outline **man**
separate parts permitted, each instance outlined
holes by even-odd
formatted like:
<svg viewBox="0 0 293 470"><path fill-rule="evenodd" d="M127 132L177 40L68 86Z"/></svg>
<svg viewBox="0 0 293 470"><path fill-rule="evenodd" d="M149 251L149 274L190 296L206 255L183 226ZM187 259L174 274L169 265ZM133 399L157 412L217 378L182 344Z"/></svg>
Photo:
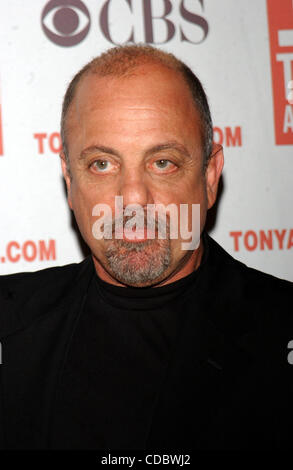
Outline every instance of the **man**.
<svg viewBox="0 0 293 470"><path fill-rule="evenodd" d="M249 268L232 258L204 231L207 210L214 204L223 164L222 147L212 144L212 123L206 96L199 81L187 67L173 56L150 47L126 46L112 49L89 63L75 76L66 93L63 105L61 129L63 148L61 162L68 193L68 202L91 253L82 263L30 273L3 276L1 280L1 338L3 362L1 366L1 442L4 449L179 449L257 449L290 448L292 439L293 397L293 368L288 359L288 343L293 337L292 284ZM186 233L197 238L192 248L184 249L187 238ZM155 219L150 227L148 208L155 208ZM131 208L136 208L141 217L131 221ZM181 222L185 229L172 237ZM167 208L164 219L160 207ZM192 211L200 206L200 213Z"/></svg>

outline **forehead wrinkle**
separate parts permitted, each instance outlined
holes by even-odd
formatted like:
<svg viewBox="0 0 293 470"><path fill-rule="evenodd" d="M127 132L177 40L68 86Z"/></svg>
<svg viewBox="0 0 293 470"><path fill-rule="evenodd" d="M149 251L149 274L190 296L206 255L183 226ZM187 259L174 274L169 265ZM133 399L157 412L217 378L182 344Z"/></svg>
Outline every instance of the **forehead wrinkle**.
<svg viewBox="0 0 293 470"><path fill-rule="evenodd" d="M125 100L128 104L132 99L136 100L140 99L140 97L153 100L153 91L148 92L148 87L137 88L132 86L133 83L135 85L137 79L141 79L144 75L148 85L150 80L149 73L139 67L138 68L137 73L132 76L120 77L113 75L105 77L105 76L98 74L90 74L84 77L79 86L75 98L78 100L82 98L84 92L88 92L89 86L95 98L94 103L90 98L90 102L93 104L98 101L101 103L106 102L111 98L117 89L118 86L119 90L119 100ZM153 64L148 64L152 66L152 73L153 77L151 81L156 80L156 77L159 82L165 81L165 90L172 99L176 99L176 95L181 104L181 96L184 91L187 97L188 95L188 101L192 101L192 97L189 89L179 72L172 69L172 73L167 67L168 79L166 82L166 67L161 65L153 69ZM88 80L94 80L91 84L87 83ZM136 106L132 109L139 109L141 106Z"/></svg>

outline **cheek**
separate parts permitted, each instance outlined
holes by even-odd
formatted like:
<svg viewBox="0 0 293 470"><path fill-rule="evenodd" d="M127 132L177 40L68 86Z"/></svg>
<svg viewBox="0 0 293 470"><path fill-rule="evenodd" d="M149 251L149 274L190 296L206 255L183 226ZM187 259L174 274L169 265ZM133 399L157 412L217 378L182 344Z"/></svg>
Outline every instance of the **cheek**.
<svg viewBox="0 0 293 470"><path fill-rule="evenodd" d="M90 197L89 193L86 189L85 185L80 184L80 182L76 180L78 179L73 179L71 187L71 193L72 197L73 209L78 207L81 206L86 206L90 199Z"/></svg>
<svg viewBox="0 0 293 470"><path fill-rule="evenodd" d="M95 206L96 202L95 192L89 188L73 179L71 187L71 197L72 207L77 223L82 234L88 236L91 231L91 226L93 218L92 213L93 207Z"/></svg>
<svg viewBox="0 0 293 470"><path fill-rule="evenodd" d="M206 189L205 184L203 178L198 177L196 178L185 179L181 181L176 181L172 182L166 186L162 184L155 187L153 193L155 199L157 203L162 203L166 205L171 203L175 203L176 205L183 204L190 204L195 203L204 204L206 199Z"/></svg>

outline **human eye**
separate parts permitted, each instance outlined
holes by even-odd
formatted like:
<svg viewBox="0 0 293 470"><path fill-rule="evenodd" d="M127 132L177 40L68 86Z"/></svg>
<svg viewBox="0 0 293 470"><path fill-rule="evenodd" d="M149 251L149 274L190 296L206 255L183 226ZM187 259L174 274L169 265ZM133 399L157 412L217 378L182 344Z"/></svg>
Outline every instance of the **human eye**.
<svg viewBox="0 0 293 470"><path fill-rule="evenodd" d="M114 165L108 160L104 159L98 159L91 163L90 167L94 172L105 173L110 171L114 169Z"/></svg>
<svg viewBox="0 0 293 470"><path fill-rule="evenodd" d="M155 161L154 161L153 165L154 169L160 172L169 172L174 171L177 167L177 165L170 160L168 159L160 159Z"/></svg>

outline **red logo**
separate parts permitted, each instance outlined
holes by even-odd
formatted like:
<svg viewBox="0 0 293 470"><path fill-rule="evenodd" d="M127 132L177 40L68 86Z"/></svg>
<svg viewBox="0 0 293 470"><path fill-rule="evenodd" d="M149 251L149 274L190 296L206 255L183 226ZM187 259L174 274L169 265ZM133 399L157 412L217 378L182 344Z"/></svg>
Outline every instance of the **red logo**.
<svg viewBox="0 0 293 470"><path fill-rule="evenodd" d="M257 231L253 230L241 231L232 231L228 234L233 238L234 246L234 251L237 251L245 249L249 251L260 250L288 250L293 248L293 229L274 229L264 230L262 229Z"/></svg>
<svg viewBox="0 0 293 470"><path fill-rule="evenodd" d="M24 260L30 262L37 260L42 261L56 260L56 240L52 239L46 240L48 241L42 240L35 241L31 240L28 240L22 243L20 243L14 240L7 243L4 255L0 256L0 263L10 262L11 263L15 263Z"/></svg>
<svg viewBox="0 0 293 470"><path fill-rule="evenodd" d="M35 138L37 142L37 145L38 153L41 154L47 153L48 151L57 154L61 152L62 146L61 142L60 133L56 132L50 133L50 134L43 132L33 133L34 140Z"/></svg>
<svg viewBox="0 0 293 470"><path fill-rule="evenodd" d="M292 0L284 0L280 1L272 0L267 0L268 19L271 57L273 95L274 107L275 131L275 141L277 145L284 145L293 144L293 107L291 97L292 90L293 70L293 5Z"/></svg>
<svg viewBox="0 0 293 470"><path fill-rule="evenodd" d="M242 127L240 126L230 127L231 126L227 126L223 128L219 127L214 127L213 130L213 138L214 142L224 146L229 147L242 146Z"/></svg>

